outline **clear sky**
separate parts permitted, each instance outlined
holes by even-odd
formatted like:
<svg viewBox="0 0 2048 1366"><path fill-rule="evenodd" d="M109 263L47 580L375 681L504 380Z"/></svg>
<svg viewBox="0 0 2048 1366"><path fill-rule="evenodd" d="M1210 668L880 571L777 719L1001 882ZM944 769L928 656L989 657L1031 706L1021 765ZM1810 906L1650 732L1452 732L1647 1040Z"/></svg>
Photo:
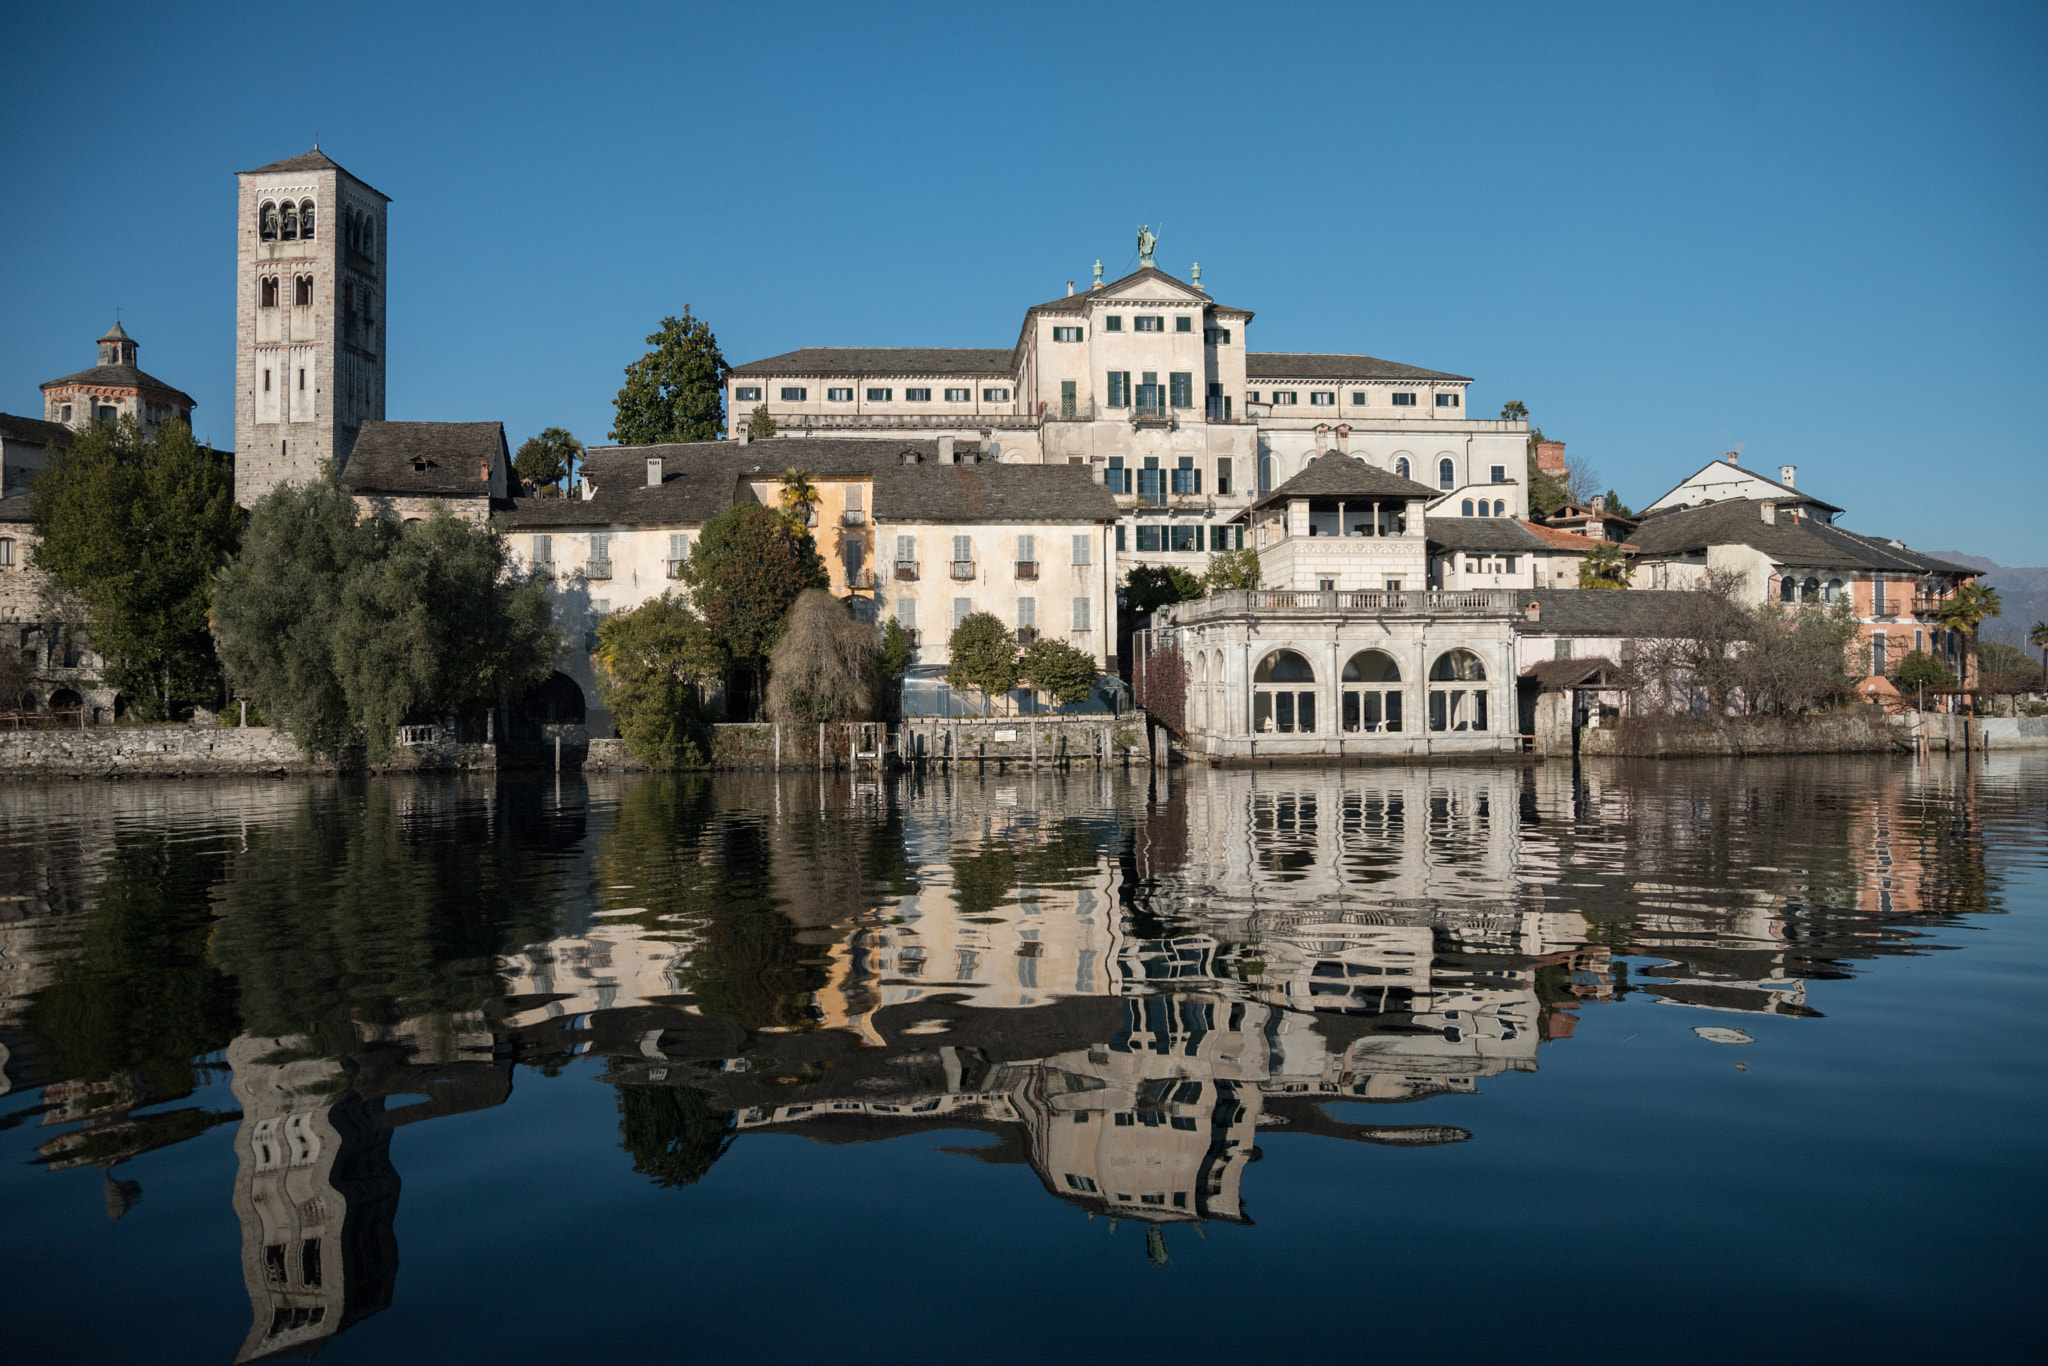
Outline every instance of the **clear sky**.
<svg viewBox="0 0 2048 1366"><path fill-rule="evenodd" d="M663 316L693 306L735 364L808 344L1010 346L1027 304L1134 265L1138 224L1160 233L1159 264L1258 314L1246 335L1254 349L1353 351L1473 376L1475 416L1514 398L1637 507L1729 449L1850 509L1847 526L2023 565L2048 564L2048 447L2039 413L2048 397L2048 6L2036 4L1523 4L838 6L10 5L0 11L0 178L0 411L39 415L41 382L88 366L117 305L148 371L194 395L198 434L232 444L234 172L320 146L391 198L388 417L504 421L514 443L548 424L603 442L622 370Z"/></svg>

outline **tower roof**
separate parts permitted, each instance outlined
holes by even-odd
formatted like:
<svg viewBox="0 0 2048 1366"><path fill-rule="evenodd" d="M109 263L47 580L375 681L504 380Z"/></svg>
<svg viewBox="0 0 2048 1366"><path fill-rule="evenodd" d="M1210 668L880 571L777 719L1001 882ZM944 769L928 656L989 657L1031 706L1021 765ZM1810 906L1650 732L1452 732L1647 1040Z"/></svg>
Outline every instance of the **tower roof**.
<svg viewBox="0 0 2048 1366"><path fill-rule="evenodd" d="M236 173L240 175L249 175L332 170L348 176L358 184L388 201L390 197L376 190L338 164L320 150L317 145L307 152L255 168Z"/></svg>
<svg viewBox="0 0 2048 1366"><path fill-rule="evenodd" d="M118 320L107 333L97 340L101 343L133 340L125 331Z"/></svg>

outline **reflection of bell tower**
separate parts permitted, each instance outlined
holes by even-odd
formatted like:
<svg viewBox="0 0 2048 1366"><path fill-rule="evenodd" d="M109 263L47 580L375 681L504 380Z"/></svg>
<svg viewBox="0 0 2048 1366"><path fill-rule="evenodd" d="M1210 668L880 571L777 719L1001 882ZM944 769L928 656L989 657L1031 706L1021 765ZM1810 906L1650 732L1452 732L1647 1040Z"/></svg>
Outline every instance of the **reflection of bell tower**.
<svg viewBox="0 0 2048 1366"><path fill-rule="evenodd" d="M318 149L240 174L237 233L237 376L236 415L237 500L246 507L278 484L312 479L324 460L345 464L363 422L385 417L386 197L352 176Z"/></svg>

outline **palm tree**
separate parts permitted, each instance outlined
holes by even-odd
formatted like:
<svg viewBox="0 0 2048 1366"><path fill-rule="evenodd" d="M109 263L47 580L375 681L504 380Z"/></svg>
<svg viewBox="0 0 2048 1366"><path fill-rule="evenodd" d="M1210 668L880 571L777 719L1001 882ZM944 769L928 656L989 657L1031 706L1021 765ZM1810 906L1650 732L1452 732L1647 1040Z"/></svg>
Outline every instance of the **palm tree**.
<svg viewBox="0 0 2048 1366"><path fill-rule="evenodd" d="M1966 688L1969 656L1975 647L1977 631L1983 620L2000 614L2002 604L1997 590L1975 582L1960 585L1940 606L1937 617L1945 628L1967 634L1969 639L1960 659L1960 673L1963 684Z"/></svg>
<svg viewBox="0 0 2048 1366"><path fill-rule="evenodd" d="M807 533L817 506L822 499L814 483L812 472L789 467L782 474L780 499L784 515L788 519L793 530L799 533Z"/></svg>
<svg viewBox="0 0 2048 1366"><path fill-rule="evenodd" d="M2028 637L2029 644L2042 651L2044 683L2048 683L2048 622L2037 621L2030 630Z"/></svg>

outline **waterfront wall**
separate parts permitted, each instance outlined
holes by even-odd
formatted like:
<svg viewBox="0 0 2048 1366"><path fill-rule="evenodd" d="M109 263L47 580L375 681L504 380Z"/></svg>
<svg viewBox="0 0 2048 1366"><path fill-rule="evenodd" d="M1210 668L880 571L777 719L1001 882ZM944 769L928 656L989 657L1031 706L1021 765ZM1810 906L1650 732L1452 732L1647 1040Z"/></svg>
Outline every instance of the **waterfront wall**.
<svg viewBox="0 0 2048 1366"><path fill-rule="evenodd" d="M0 732L0 775L45 777L91 777L283 774L325 774L364 769L360 755L346 756L339 762L308 757L289 735L272 727L164 726L101 726L88 728ZM376 772L491 769L497 766L496 748L490 745L446 743L400 747Z"/></svg>
<svg viewBox="0 0 2048 1366"><path fill-rule="evenodd" d="M2003 744L2015 748L2020 738L2013 721L1934 714L1885 715L1866 713L1835 713L1791 719L1769 716L1624 718L1617 724L1582 731L1579 748L1581 756L1672 757L1908 752L1915 748L1923 732L1929 748L1944 751ZM2042 744L2048 744L2048 725L2042 725Z"/></svg>

